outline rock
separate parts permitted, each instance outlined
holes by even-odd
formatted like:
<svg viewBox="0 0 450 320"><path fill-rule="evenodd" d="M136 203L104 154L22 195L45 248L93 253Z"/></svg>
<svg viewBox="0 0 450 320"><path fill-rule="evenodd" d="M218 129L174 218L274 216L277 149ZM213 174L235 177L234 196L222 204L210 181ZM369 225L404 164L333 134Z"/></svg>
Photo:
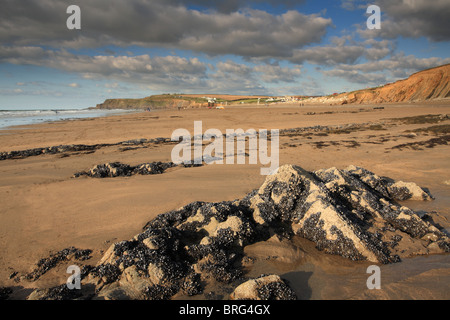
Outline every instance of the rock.
<svg viewBox="0 0 450 320"><path fill-rule="evenodd" d="M28 296L27 300L72 300L77 299L82 297L81 290L69 290L66 284L61 285L56 287L45 289L36 289Z"/></svg>
<svg viewBox="0 0 450 320"><path fill-rule="evenodd" d="M119 162L115 162L113 163L108 163L94 166L94 167L87 171L75 173L73 177L87 176L96 178L100 178L125 176L129 176L138 174L141 175L162 174L167 169L176 166L171 162L166 163L158 162L146 163L140 164L136 166L131 166L127 164L123 164Z"/></svg>
<svg viewBox="0 0 450 320"><path fill-rule="evenodd" d="M203 292L203 287L201 283L201 278L200 274L191 272L187 275L184 280L182 284L181 288L185 294L189 295L187 296L192 296L200 294Z"/></svg>
<svg viewBox="0 0 450 320"><path fill-rule="evenodd" d="M393 199L398 200L432 200L431 195L421 188L414 183L408 182L398 181L387 186L387 190L391 195Z"/></svg>
<svg viewBox="0 0 450 320"><path fill-rule="evenodd" d="M116 145L114 144L97 144L95 145L62 145L49 147L37 148L15 151L4 152L0 152L0 160L15 159L23 159L28 157L41 155L46 154L55 154L73 152L80 152L84 151L89 152L95 152L95 150L105 147Z"/></svg>
<svg viewBox="0 0 450 320"><path fill-rule="evenodd" d="M149 249L154 250L160 249L159 248L159 246L154 242L152 237L148 238L147 238L142 241L144 245L146 245ZM155 239L157 239L156 236Z"/></svg>
<svg viewBox="0 0 450 320"><path fill-rule="evenodd" d="M116 162L114 163L107 163L103 165L98 165L89 170L88 175L92 177L102 178L107 177L127 176L131 175L132 168L128 165Z"/></svg>
<svg viewBox="0 0 450 320"><path fill-rule="evenodd" d="M56 154L65 153L65 156L67 156L71 153L80 153L78 152L92 153L99 149L107 147L120 146L142 146L148 144L171 144L173 143L170 138L166 138L146 139L137 139L120 142L116 143L87 145L80 144L76 145L73 144L69 145L62 145L47 147L36 148L24 150L12 151L4 152L0 152L0 161L10 159L23 159L28 157L49 154Z"/></svg>
<svg viewBox="0 0 450 320"><path fill-rule="evenodd" d="M385 263L398 260L397 256L391 254L385 243L379 241L376 237L383 233L381 229L368 231L370 227L374 227L378 224L388 224L414 237L420 238L429 232L434 233L439 239L446 236L421 219L410 209L398 205L391 201L398 199L398 192L393 192L393 186L401 186L403 194L409 194L408 198L416 197L421 200L427 200L432 199L430 195L413 183L396 183L390 179L381 178L367 170L353 166L340 170L333 168L317 171L310 173L298 167L288 165L279 168L277 173L268 177L255 195L250 198L250 207L253 211L253 218L258 224L269 225L278 220L291 224L294 233L315 242L318 248L332 254L337 254L355 260L366 260Z"/></svg>
<svg viewBox="0 0 450 320"><path fill-rule="evenodd" d="M267 251L290 252L296 259L276 258L281 262L293 263L302 259L303 253L288 244L290 238L295 235L309 239L323 252L342 256L351 260L365 260L375 263L386 263L399 262L401 258L422 254L450 252L450 242L447 236L432 224L433 220L427 214L423 220L410 209L397 203L398 197L423 200L433 199L430 194L414 184L396 182L391 179L378 176L366 169L353 166L344 169L332 168L309 172L297 166L285 165L267 178L260 188L251 192L242 199L215 203L194 202L178 209L161 214L146 224L141 233L129 240L116 243L109 248L96 266L90 269L84 282L95 286L96 298L109 299L169 299L180 291L188 295L199 294L208 283L216 282L232 286L244 276L243 267L251 258L245 254L250 253L252 246L262 242L269 244ZM238 299L245 297L257 299L291 299L296 295L275 275L251 280L235 291L232 297ZM50 298L55 293L49 292Z"/></svg>
<svg viewBox="0 0 450 320"><path fill-rule="evenodd" d="M149 278L149 279L153 284L157 285L163 283L165 276L164 271L159 267L156 264L150 263L147 270Z"/></svg>
<svg viewBox="0 0 450 320"><path fill-rule="evenodd" d="M336 197L331 194L324 183L314 175L298 167L288 166L279 167L278 173L268 178L259 191L259 195L267 197L262 208L273 207L269 212L265 212L265 217L270 217L269 221L277 218L292 224L292 228L295 233L316 243L318 248L332 254L338 254L353 260L360 260L379 261L382 254L381 248L370 248L371 244L362 232L358 225L351 222L348 212L342 208ZM316 176L329 177L329 181L325 181L329 186L331 181L343 184L343 177L334 169L329 172L316 172ZM278 217L274 213L280 215Z"/></svg>
<svg viewBox="0 0 450 320"><path fill-rule="evenodd" d="M135 175L145 175L162 174L168 169L176 166L174 163L170 162L165 163L161 162L144 163L133 166L127 164L123 164L119 162L115 162L113 163L109 163L97 165L87 171L83 171L75 173L72 177L77 178L83 176L98 178L104 178L123 177ZM185 168L202 166L202 164L190 165L186 164L182 164L178 166Z"/></svg>
<svg viewBox="0 0 450 320"><path fill-rule="evenodd" d="M230 296L231 299L236 300L296 300L297 298L295 292L277 275L269 275L265 276L262 276L256 279L252 279L245 282L238 286L233 292Z"/></svg>
<svg viewBox="0 0 450 320"><path fill-rule="evenodd" d="M108 249L103 255L103 256L99 262L98 264L101 265L109 264L113 262L114 260L118 258L118 257L115 256L115 250L116 244L112 244Z"/></svg>
<svg viewBox="0 0 450 320"><path fill-rule="evenodd" d="M91 257L92 250L88 249L78 249L74 247L69 247L50 255L48 258L44 258L38 261L33 271L29 273L25 276L26 279L34 281L38 279L47 272L55 267L60 263L66 261L73 260L84 261L90 259Z"/></svg>
<svg viewBox="0 0 450 320"><path fill-rule="evenodd" d="M6 300L8 299L10 294L12 294L12 292L13 292L11 288L5 287L0 287L0 300Z"/></svg>
<svg viewBox="0 0 450 320"><path fill-rule="evenodd" d="M99 292L98 296L103 298L106 300L142 300L146 298L146 292L148 288L154 285L153 279L147 277L145 273L137 269L136 265L124 269L119 280L103 287Z"/></svg>

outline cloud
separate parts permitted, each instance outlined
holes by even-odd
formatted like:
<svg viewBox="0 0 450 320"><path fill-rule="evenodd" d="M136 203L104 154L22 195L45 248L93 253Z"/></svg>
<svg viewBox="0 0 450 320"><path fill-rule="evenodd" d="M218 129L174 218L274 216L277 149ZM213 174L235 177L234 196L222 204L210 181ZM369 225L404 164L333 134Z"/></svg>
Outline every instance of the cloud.
<svg viewBox="0 0 450 320"><path fill-rule="evenodd" d="M94 56L84 55L77 55L64 50L53 50L49 49L45 50L39 47L32 47L28 46L20 47L10 47L0 46L0 62L27 65L34 65L53 68L64 71L80 74L87 79L110 79L135 83L154 83L160 86L169 85L175 83L189 87L194 83L196 83L206 76L207 65L196 58L189 59L176 56L152 57L148 55L131 56L112 56L98 55Z"/></svg>
<svg viewBox="0 0 450 320"><path fill-rule="evenodd" d="M314 64L327 65L332 65L340 63L353 63L360 57L364 54L365 50L364 46L319 46L300 50L296 50L293 55L290 61L298 64L301 64L305 62L309 62Z"/></svg>
<svg viewBox="0 0 450 320"><path fill-rule="evenodd" d="M217 10L201 11L188 8L183 1L154 0L150 2L142 0L100 0L94 1L82 0L76 1L81 9L81 31L68 30L66 26L66 8L68 4L63 1L49 0L29 0L24 4L19 6L15 0L3 0L0 15L0 42L9 45L32 46L43 45L67 48L75 48L100 47L105 45L154 47L158 46L202 52L212 55L234 54L247 57L268 57L289 56L293 50L320 41L325 34L328 27L332 25L332 21L315 14L306 15L294 10L290 10L278 15L259 10L246 8L233 12L232 7L239 8L244 5L245 1L219 1L215 8L230 6L225 10ZM187 2L195 4L207 3L199 0ZM287 6L291 1L283 1Z"/></svg>
<svg viewBox="0 0 450 320"><path fill-rule="evenodd" d="M347 10L351 10L366 9L368 6L368 1L366 0L341 0L341 7Z"/></svg>
<svg viewBox="0 0 450 320"><path fill-rule="evenodd" d="M369 60L379 60L384 58L395 51L395 45L392 41L386 40L376 41L378 40L371 39L364 41L355 41L349 36L345 36L341 37L335 37L330 40L332 44L328 45L316 46L303 49L294 50L293 55L288 60L293 63L300 64L307 62L314 64L328 66L340 64L352 64L356 63L362 58Z"/></svg>
<svg viewBox="0 0 450 320"><path fill-rule="evenodd" d="M216 64L216 68L217 72L225 76L228 74L236 75L244 77L251 77L252 68L244 64L240 64L232 61L230 60L226 60L228 61L220 61Z"/></svg>
<svg viewBox="0 0 450 320"><path fill-rule="evenodd" d="M276 16L259 10L248 10L244 13L235 13L226 16L222 15L211 17L214 21L209 28L207 22L204 30L209 32L201 32L185 36L179 43L180 47L195 51L200 51L211 55L230 54L246 57L287 57L291 55L293 50L310 44L319 42L325 34L327 27L331 26L331 20L323 18L317 15L305 15L296 11L289 11L281 15Z"/></svg>
<svg viewBox="0 0 450 320"><path fill-rule="evenodd" d="M448 63L450 62L450 58L440 58L436 57L426 58L418 58L412 55L408 55L408 56L403 53L397 53L388 59L373 61L368 62L356 65L342 65L341 68L351 69L355 69L359 70L363 72L373 72L385 70L390 70L393 74L397 74L397 77L401 77L406 76L421 70L427 69Z"/></svg>
<svg viewBox="0 0 450 320"><path fill-rule="evenodd" d="M0 46L0 63L25 64L53 68L64 71L78 74L85 79L104 80L109 80L105 87L111 90L118 89L120 83L132 83L145 86L155 91L188 92L193 91L211 92L246 93L252 92L267 93L266 84L286 83L293 82L301 75L301 66L289 66L283 67L277 64L244 64L229 60L217 62L215 66L201 61L197 58L185 58L173 55L152 57L148 54L133 56L119 56L99 55L93 56L70 53L66 50L57 50L37 48L28 46L18 47L10 47ZM74 88L80 87L79 82L67 85ZM36 57L29 53L37 53Z"/></svg>
<svg viewBox="0 0 450 320"><path fill-rule="evenodd" d="M211 76L218 82L240 82L245 81L247 87L254 87L250 83L257 84L255 83L263 84L289 83L295 81L296 77L301 76L301 66L282 67L277 64L270 64L262 63L252 66L238 63L228 60L226 62L217 62L214 74Z"/></svg>
<svg viewBox="0 0 450 320"><path fill-rule="evenodd" d="M193 5L205 8L208 10L214 10L223 13L229 13L237 11L243 8L247 8L255 4L262 4L269 5L275 7L279 7L290 8L296 5L303 4L306 0L270 0L272 1L264 0L217 0L213 1L209 0L168 0L165 2L172 4L191 6Z"/></svg>
<svg viewBox="0 0 450 320"><path fill-rule="evenodd" d="M372 38L395 39L399 37L416 38L425 37L435 42L450 41L450 2L447 0L401 0L395 1L389 0L367 1L356 1L346 0L342 2L345 7L349 8L358 3L359 8L363 7L367 8L369 4L375 4L379 6L382 14L380 30L368 30L365 25L361 27L359 31L362 36L368 38Z"/></svg>
<svg viewBox="0 0 450 320"><path fill-rule="evenodd" d="M345 70L337 68L336 69L323 71L323 74L329 77L336 77L341 78L353 83L362 84L360 85L377 86L386 83L387 78L385 74L379 73L363 73L357 70L351 69L353 70Z"/></svg>
<svg viewBox="0 0 450 320"><path fill-rule="evenodd" d="M398 53L386 59L382 60L376 60L358 64L341 64L335 67L331 70L322 70L322 73L327 76L336 77L341 78L353 83L357 83L363 85L376 86L409 77L413 73L445 64L450 63L450 58L439 58L435 57L429 58L418 58L412 55L406 55L402 53Z"/></svg>
<svg viewBox="0 0 450 320"><path fill-rule="evenodd" d="M36 90L29 89L25 90L20 88L12 89L6 88L2 88L0 89L0 93L1 95L10 96L36 96L59 97L63 96L63 92L52 89L45 90L39 89L34 89Z"/></svg>
<svg viewBox="0 0 450 320"><path fill-rule="evenodd" d="M288 67L283 67L276 65L264 64L266 65L258 65L254 67L254 71L259 79L266 83L279 83L281 82L286 83L295 82L296 78L300 76L302 72L300 66Z"/></svg>
<svg viewBox="0 0 450 320"><path fill-rule="evenodd" d="M300 66L282 67L277 64L272 64L260 63L253 66L234 62L235 61L226 60L228 61L217 63L215 72L210 75L210 78L216 87L216 89L224 90L231 93L236 92L238 93L267 94L269 91L266 85L282 83L290 83L295 82L296 78L302 74Z"/></svg>
<svg viewBox="0 0 450 320"><path fill-rule="evenodd" d="M103 86L106 88L116 89L120 87L119 83L115 82L111 83L107 83Z"/></svg>

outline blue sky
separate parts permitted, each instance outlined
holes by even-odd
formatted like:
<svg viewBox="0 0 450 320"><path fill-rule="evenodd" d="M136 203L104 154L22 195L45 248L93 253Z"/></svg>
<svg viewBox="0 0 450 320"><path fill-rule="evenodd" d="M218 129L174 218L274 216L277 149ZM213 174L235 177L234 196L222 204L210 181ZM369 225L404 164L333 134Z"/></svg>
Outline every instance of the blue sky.
<svg viewBox="0 0 450 320"><path fill-rule="evenodd" d="M446 0L380 0L376 1L354 0L313 1L309 0L262 1L228 0L209 1L203 0L98 0L92 1L30 0L24 1L2 0L0 15L0 109L86 108L94 106L108 98L138 98L161 93L209 93L285 95L320 95L376 86L404 78L415 72L450 62L450 2ZM381 8L381 30L368 30L366 9L372 3ZM79 5L81 12L81 30L67 30L66 22L70 15L65 12L70 4Z"/></svg>

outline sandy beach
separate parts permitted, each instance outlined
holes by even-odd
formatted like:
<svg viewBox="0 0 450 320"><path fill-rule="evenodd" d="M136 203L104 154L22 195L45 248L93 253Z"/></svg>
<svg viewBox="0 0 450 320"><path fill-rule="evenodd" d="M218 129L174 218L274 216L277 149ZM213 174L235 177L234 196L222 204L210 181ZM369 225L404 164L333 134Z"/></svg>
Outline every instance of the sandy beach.
<svg viewBox="0 0 450 320"><path fill-rule="evenodd" d="M194 121L203 121L203 130L214 128L224 132L228 129L280 129L280 164L295 164L309 171L332 167L344 168L350 165L360 166L381 176L415 183L431 192L435 199L427 202L408 200L401 204L419 212L433 212L444 231L450 232L450 185L449 148L445 130L421 130L428 127L450 125L449 117L450 102L444 100L422 103L332 106L281 104L266 106L227 106L224 110L212 109L163 110L106 117L47 123L12 128L0 131L0 152L6 152L65 145L100 145L91 151L64 152L0 160L0 287L13 287L12 298L25 299L34 289L60 285L68 278L66 267L74 262L63 261L33 282L25 278L39 260L67 247L92 250L92 257L80 264L95 265L112 243L129 239L141 232L144 225L158 215L196 201L216 202L240 199L263 183L266 177L260 174L261 165L210 165L188 168L176 167L168 169L164 174L96 179L85 177L73 178L75 173L88 170L99 164L118 162L135 165L146 162L170 162L174 143L147 143L125 147L118 142L139 139L170 138L174 129L183 128L193 132ZM383 290L368 290L366 269L370 262L357 262L318 251L311 241L296 237L290 241L256 243L247 247L247 254L256 260L245 270L247 278L270 272L286 278L300 299L450 299L450 255L440 254L404 258L401 262L381 266ZM288 134L284 129L315 127L330 127L327 132L308 129L299 134ZM228 299L226 288L208 287L203 292L214 291L220 299ZM205 299L204 294L191 299Z"/></svg>

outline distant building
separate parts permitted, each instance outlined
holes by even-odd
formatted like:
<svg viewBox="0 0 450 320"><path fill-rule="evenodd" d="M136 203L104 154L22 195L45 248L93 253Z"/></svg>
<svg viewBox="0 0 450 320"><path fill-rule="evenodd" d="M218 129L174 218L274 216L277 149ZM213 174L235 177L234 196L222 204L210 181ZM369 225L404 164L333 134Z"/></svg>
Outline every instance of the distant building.
<svg viewBox="0 0 450 320"><path fill-rule="evenodd" d="M208 107L214 107L217 101L217 99L215 98L206 97L206 98L208 102Z"/></svg>

